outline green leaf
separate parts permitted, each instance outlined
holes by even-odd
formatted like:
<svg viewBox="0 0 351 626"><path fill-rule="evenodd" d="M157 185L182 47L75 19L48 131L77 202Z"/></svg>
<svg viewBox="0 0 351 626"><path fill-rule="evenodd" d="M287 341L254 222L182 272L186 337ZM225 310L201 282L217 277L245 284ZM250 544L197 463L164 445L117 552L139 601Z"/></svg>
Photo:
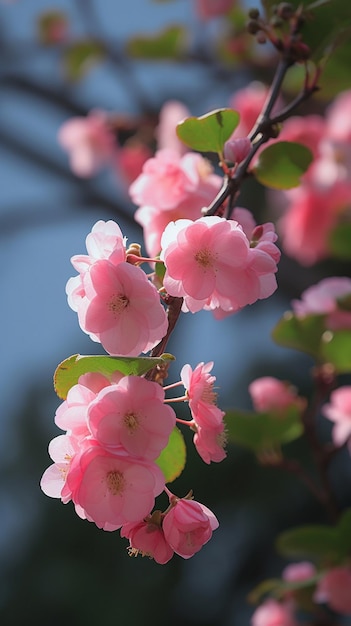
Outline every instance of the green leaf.
<svg viewBox="0 0 351 626"><path fill-rule="evenodd" d="M217 109L199 117L190 117L179 123L176 128L177 135L181 141L194 150L202 152L215 152L221 154L223 150L224 143L228 140L237 126L240 118L239 113L231 109Z"/></svg>
<svg viewBox="0 0 351 626"><path fill-rule="evenodd" d="M92 40L83 40L70 45L65 51L63 57L64 70L68 79L74 81L81 79L93 66L101 62L105 58L105 53L102 45Z"/></svg>
<svg viewBox="0 0 351 626"><path fill-rule="evenodd" d="M351 552L351 509L349 509L344 512L339 521L337 529L338 530L339 542L340 549L345 555L349 555Z"/></svg>
<svg viewBox="0 0 351 626"><path fill-rule="evenodd" d="M333 256L345 260L351 260L351 223L341 223L335 228L330 233L328 242L329 248Z"/></svg>
<svg viewBox="0 0 351 626"><path fill-rule="evenodd" d="M268 579L263 581L250 592L248 599L250 603L256 604L262 601L263 596L267 594L276 598L282 598L290 592L295 592L315 585L320 578L320 574L317 574L309 579L299 580L292 582L280 579Z"/></svg>
<svg viewBox="0 0 351 626"><path fill-rule="evenodd" d="M330 363L334 366L337 373L347 373L351 372L351 330L341 330L339 331L326 331L322 337L321 352L324 362Z"/></svg>
<svg viewBox="0 0 351 626"><path fill-rule="evenodd" d="M342 557L340 550L338 533L335 528L322 525L305 525L286 531L279 535L276 543L278 552L284 556L289 558L304 559L311 559L319 563L331 564L338 563Z"/></svg>
<svg viewBox="0 0 351 626"><path fill-rule="evenodd" d="M159 60L180 59L183 53L187 30L182 26L175 25L169 27L154 35L148 36L140 35L130 38L127 43L127 53L132 57L137 58Z"/></svg>
<svg viewBox="0 0 351 626"><path fill-rule="evenodd" d="M325 326L325 315L309 315L301 319L297 317L291 312L287 312L281 319L274 328L272 332L272 338L278 344L284 347L292 348L307 353L317 360L321 359L321 338L326 329Z"/></svg>
<svg viewBox="0 0 351 626"><path fill-rule="evenodd" d="M165 482L168 483L174 481L181 473L185 467L186 459L186 447L183 435L179 429L180 428L175 427L172 432L167 446L161 453L156 462L162 471L165 477Z"/></svg>
<svg viewBox="0 0 351 626"><path fill-rule="evenodd" d="M292 406L286 412L284 416L265 413L258 413L236 410L230 410L226 412L225 419L227 429L228 441L240 445L253 451L256 453L294 440L301 436L303 429L300 417L300 413L297 407Z"/></svg>
<svg viewBox="0 0 351 626"><path fill-rule="evenodd" d="M159 263L155 263L155 273L161 285L163 285L163 281L166 270L164 263L158 262Z"/></svg>
<svg viewBox="0 0 351 626"><path fill-rule="evenodd" d="M172 354L169 359L165 354L164 358L140 357L116 357L101 355L103 356L84 356L77 354L66 359L58 365L54 375L54 387L57 394L60 398L65 399L70 388L78 382L79 377L83 374L90 372L98 372L108 377L116 371L120 372L125 375L143 375L157 365L165 365L166 361L172 359Z"/></svg>
<svg viewBox="0 0 351 626"><path fill-rule="evenodd" d="M311 151L305 146L299 143L282 141L270 145L260 153L257 164L253 169L254 174L261 184L276 189L289 189L299 185L301 176L306 172L313 159Z"/></svg>

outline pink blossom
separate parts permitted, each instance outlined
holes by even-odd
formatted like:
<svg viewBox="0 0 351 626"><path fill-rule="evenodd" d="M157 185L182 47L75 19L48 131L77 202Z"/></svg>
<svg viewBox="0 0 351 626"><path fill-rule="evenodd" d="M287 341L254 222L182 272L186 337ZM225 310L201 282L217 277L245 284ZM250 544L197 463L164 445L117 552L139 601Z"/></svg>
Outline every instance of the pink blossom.
<svg viewBox="0 0 351 626"><path fill-rule="evenodd" d="M206 20L223 15L225 15L229 13L235 4L237 0L195 0L195 9L196 13L201 20Z"/></svg>
<svg viewBox="0 0 351 626"><path fill-rule="evenodd" d="M224 413L216 405L217 395L214 391L214 383L217 378L209 373L213 367L213 362L209 362L205 364L201 361L193 371L189 364L184 365L180 373L181 379L186 391L192 416L197 425L206 429L217 429L222 423Z"/></svg>
<svg viewBox="0 0 351 626"><path fill-rule="evenodd" d="M343 445L351 437L351 386L343 386L332 392L330 396L330 403L324 405L322 409L323 415L332 421L334 425L332 433L332 437L335 444L339 446Z"/></svg>
<svg viewBox="0 0 351 626"><path fill-rule="evenodd" d="M155 497L161 493L164 488L164 477L158 466L153 463L132 457L121 451L112 454L96 445L84 450L79 461L79 466L74 476L68 473L67 480L68 484L71 488L73 501L82 507L88 520L94 522L97 526L106 530L116 530L126 523L139 521L149 514L154 505Z"/></svg>
<svg viewBox="0 0 351 626"><path fill-rule="evenodd" d="M220 462L226 458L226 453L224 447L226 442L225 427L224 423L222 422L217 425L214 425L210 428L205 428L197 425L195 434L194 435L194 444L198 453L204 462L208 464L212 462Z"/></svg>
<svg viewBox="0 0 351 626"><path fill-rule="evenodd" d="M130 554L136 554L140 553L144 556L147 556L154 559L158 564L166 564L172 557L174 552L166 540L164 534L163 530L161 525L155 522L155 512L152 516L148 516L142 521L134 523L130 523L123 525L120 532L121 536L130 539Z"/></svg>
<svg viewBox="0 0 351 626"><path fill-rule="evenodd" d="M244 137L248 135L254 126L258 117L261 113L268 95L268 87L258 81L254 81L246 87L237 91L232 97L229 106L240 113L240 122L233 134L232 138ZM279 100L273 111L281 107L282 102Z"/></svg>
<svg viewBox="0 0 351 626"><path fill-rule="evenodd" d="M60 144L69 154L71 170L78 176L83 177L90 177L110 161L116 148L114 136L108 127L105 114L99 111L93 111L85 118L73 118L64 123L61 127L58 134L58 140Z"/></svg>
<svg viewBox="0 0 351 626"><path fill-rule="evenodd" d="M273 599L267 599L256 609L251 618L251 626L297 626L297 623L294 618L290 605L279 602Z"/></svg>
<svg viewBox="0 0 351 626"><path fill-rule="evenodd" d="M158 126L155 133L159 150L167 149L179 154L181 156L189 150L184 143L179 140L176 131L177 124L186 118L190 116L190 112L182 102L174 100L168 100L162 107L160 113Z"/></svg>
<svg viewBox="0 0 351 626"><path fill-rule="evenodd" d="M123 447L130 455L155 460L167 445L169 437L175 425L176 418L173 409L169 406L164 404L164 391L159 384L137 376L126 376L118 384L103 389L89 407L89 425L93 435L103 447L113 452L115 448Z"/></svg>
<svg viewBox="0 0 351 626"><path fill-rule="evenodd" d="M145 273L138 267L125 262L115 265L105 259L95 262L84 276L84 288L85 294L78 306L78 316L80 325L83 331L89 333L93 340L100 342L108 353L118 355L135 356L142 352L147 352L159 342L166 333L168 325L166 313L160 302L158 293L154 286L149 282Z"/></svg>
<svg viewBox="0 0 351 626"><path fill-rule="evenodd" d="M316 574L316 568L311 562L307 561L302 562L290 564L283 569L282 576L283 580L290 582L297 582L307 580L315 576Z"/></svg>
<svg viewBox="0 0 351 626"><path fill-rule="evenodd" d="M245 233L235 220L225 220L214 216L201 218L193 222L189 220L180 220L167 226L162 237L161 244L162 248L161 257L166 267L164 285L169 294L184 298L183 310L189 310L193 313L203 309L222 312L226 314L234 312L258 299L265 298L272 294L277 286L274 274L277 270L276 257L271 250L267 253L265 247L255 242L255 247L251 247ZM274 250L280 254L274 245ZM272 238L270 233L268 239Z"/></svg>
<svg viewBox="0 0 351 626"><path fill-rule="evenodd" d="M300 406L302 399L298 398L296 389L288 383L269 376L268 376L255 379L248 387L255 410L259 412L269 412L271 411L283 414L285 410L292 406Z"/></svg>
<svg viewBox="0 0 351 626"><path fill-rule="evenodd" d="M124 182L129 186L141 173L144 165L152 156L151 150L143 143L135 141L130 141L123 145L116 154L115 167L116 165L117 174L121 174Z"/></svg>
<svg viewBox="0 0 351 626"><path fill-rule="evenodd" d="M145 205L138 208L135 214L135 219L143 228L144 240L148 254L153 257L159 254L161 249L161 241L162 235L166 227L170 222L185 218L192 220L202 217L202 208L208 205L213 199L217 193L221 185L221 178L213 173L212 169L209 165L206 160L199 155L192 155L196 158L199 177L198 182L194 191L188 193L185 198L173 208L164 210L162 207L158 207Z"/></svg>
<svg viewBox="0 0 351 626"><path fill-rule="evenodd" d="M335 98L333 102L327 110L326 125L327 123L327 137L334 141L345 143L351 143L351 121L350 117L351 103L351 90L349 90L341 93Z"/></svg>
<svg viewBox="0 0 351 626"><path fill-rule="evenodd" d="M347 567L341 567L331 568L319 582L314 597L314 601L318 603L326 603L335 611L344 615L351 615L351 596L350 592L351 586L351 569Z"/></svg>
<svg viewBox="0 0 351 626"><path fill-rule="evenodd" d="M203 545L209 541L213 532L219 525L218 521L214 514L205 506L193 500L175 498L172 502L172 507L166 514L163 521L163 528L165 539L174 551L183 558L188 559L201 549Z"/></svg>
<svg viewBox="0 0 351 626"><path fill-rule="evenodd" d="M40 485L42 490L47 496L55 498L61 498L63 489L70 466L71 461L78 451L78 440L74 437L67 435L60 435L51 440L49 447L49 454L54 463L46 469L41 479ZM63 500L66 504L69 500Z"/></svg>
<svg viewBox="0 0 351 626"><path fill-rule="evenodd" d="M343 307L342 302L344 298L347 302L351 295L351 279L347 277L329 277L320 281L319 283L308 288L302 293L301 300L293 300L291 304L294 312L300 319L308 315L327 315L326 327L331 330L346 329L351 328L351 311Z"/></svg>
<svg viewBox="0 0 351 626"><path fill-rule="evenodd" d="M337 225L339 217L351 202L351 186L341 181L325 188L309 184L287 192L286 196L289 201L289 205L284 216L279 222L279 229L282 233L284 250L290 256L297 259L302 265L311 265L329 255L329 236L333 229Z"/></svg>
<svg viewBox="0 0 351 626"><path fill-rule="evenodd" d="M176 151L165 149L157 152L154 157L150 159L144 164L142 173L132 184L129 189L130 195L134 203L140 206L144 205L157 207L163 210L167 210L175 208L178 204L186 199L189 193L196 191L199 183L199 171L198 164L202 157L196 154L188 153L181 157Z"/></svg>

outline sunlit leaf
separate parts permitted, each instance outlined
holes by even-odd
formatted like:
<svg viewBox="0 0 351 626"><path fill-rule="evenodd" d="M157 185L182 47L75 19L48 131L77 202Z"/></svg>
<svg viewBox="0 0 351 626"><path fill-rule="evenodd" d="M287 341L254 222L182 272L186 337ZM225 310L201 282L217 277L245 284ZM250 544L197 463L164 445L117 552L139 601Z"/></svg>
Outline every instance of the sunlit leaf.
<svg viewBox="0 0 351 626"><path fill-rule="evenodd" d="M63 57L64 70L68 79L73 81L81 79L93 66L101 62L105 57L105 53L103 47L99 43L92 40L86 40L82 41L78 41L69 46L65 51Z"/></svg>
<svg viewBox="0 0 351 626"><path fill-rule="evenodd" d="M321 338L326 329L325 326L325 315L309 315L301 319L297 317L291 312L287 312L281 319L274 328L272 332L272 337L275 342L281 346L295 349L307 353L317 360L321 360Z"/></svg>
<svg viewBox="0 0 351 626"><path fill-rule="evenodd" d="M276 189L289 189L299 185L301 176L306 172L313 159L311 151L305 146L299 143L282 141L272 144L262 151L259 156L257 165L253 168L253 172L261 184Z"/></svg>
<svg viewBox="0 0 351 626"><path fill-rule="evenodd" d="M174 25L169 27L154 35L140 35L132 37L128 40L126 48L129 55L136 58L159 60L175 60L181 57L184 49L187 31L183 26Z"/></svg>
<svg viewBox="0 0 351 626"><path fill-rule="evenodd" d="M165 477L165 482L168 483L174 481L181 473L185 467L186 459L186 447L183 435L179 429L180 428L175 427L172 432L167 446L161 453L156 462L162 471Z"/></svg>
<svg viewBox="0 0 351 626"><path fill-rule="evenodd" d="M227 430L228 441L244 447L256 452L264 451L278 445L284 444L294 440L301 436L303 429L300 417L300 412L297 407L293 406L286 410L285 415L276 415L269 413L257 413L232 409L226 412L225 419Z"/></svg>
<svg viewBox="0 0 351 626"><path fill-rule="evenodd" d="M222 153L224 144L230 137L237 126L240 118L239 113L231 109L217 109L199 117L190 117L179 123L176 128L177 135L181 141L194 150L202 152L213 152Z"/></svg>
<svg viewBox="0 0 351 626"><path fill-rule="evenodd" d="M164 358L138 357L114 357L105 355L99 356L84 356L77 354L66 359L58 365L54 375L54 387L57 394L60 398L65 399L70 388L78 382L79 377L83 374L90 372L98 372L108 377L115 372L118 371L125 375L143 375L157 365L164 365L168 359Z"/></svg>

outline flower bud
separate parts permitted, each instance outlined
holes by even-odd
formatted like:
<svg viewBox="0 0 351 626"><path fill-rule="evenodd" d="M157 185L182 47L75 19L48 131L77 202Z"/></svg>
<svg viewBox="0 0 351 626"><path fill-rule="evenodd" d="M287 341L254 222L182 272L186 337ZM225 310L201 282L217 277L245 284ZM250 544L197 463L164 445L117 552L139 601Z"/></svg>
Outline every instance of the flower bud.
<svg viewBox="0 0 351 626"><path fill-rule="evenodd" d="M240 163L246 158L249 153L251 149L251 144L250 139L246 137L227 141L224 146L224 155L225 159L234 163Z"/></svg>

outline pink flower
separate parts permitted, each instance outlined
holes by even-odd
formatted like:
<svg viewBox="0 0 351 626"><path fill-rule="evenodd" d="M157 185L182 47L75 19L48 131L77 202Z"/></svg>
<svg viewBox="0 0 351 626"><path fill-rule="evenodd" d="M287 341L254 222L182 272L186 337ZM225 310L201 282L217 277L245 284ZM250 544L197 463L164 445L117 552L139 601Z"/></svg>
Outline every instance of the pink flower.
<svg viewBox="0 0 351 626"><path fill-rule="evenodd" d="M61 496L65 483L67 474L70 468L70 464L78 450L78 440L74 437L67 435L60 435L51 440L49 447L49 454L54 463L46 469L41 479L40 485L42 490L47 496L55 498L61 498L64 503L68 502L71 498L65 499Z"/></svg>
<svg viewBox="0 0 351 626"><path fill-rule="evenodd" d="M335 444L339 446L343 445L351 437L351 386L343 386L332 392L330 396L330 403L323 406L322 411L323 415L332 421L334 425L332 433L332 437Z"/></svg>
<svg viewBox="0 0 351 626"><path fill-rule="evenodd" d="M189 364L184 365L180 373L182 382L186 390L186 394L188 398L191 412L196 425L208 429L218 428L222 423L224 412L219 409L216 405L217 395L214 391L213 388L216 377L209 374L213 366L213 362L209 362L205 364L201 361L193 371Z"/></svg>
<svg viewBox="0 0 351 626"><path fill-rule="evenodd" d="M162 249L161 257L166 267L164 285L169 294L184 298L183 310L189 310L194 313L203 308L211 310L219 309L229 313L241 308L273 293L276 287L275 273L277 269L275 260L260 247L250 248L248 239L236 221L213 216L201 218L193 222L189 220L179 220L168 225L164 232L161 242Z"/></svg>
<svg viewBox="0 0 351 626"><path fill-rule="evenodd" d="M284 216L279 222L279 226L283 239L283 248L288 255L296 259L303 265L311 265L324 258L330 254L329 247L329 235L338 223L339 217L351 202L351 186L343 181L336 181L334 184L325 188L317 185L308 184L287 192L286 196L289 201L289 205Z"/></svg>
<svg viewBox="0 0 351 626"><path fill-rule="evenodd" d="M130 539L130 545L129 549L131 555L140 553L144 556L152 557L158 564L166 564L172 557L174 552L166 540L161 525L155 522L155 512L154 514L137 523L130 523L123 525L120 532L121 536Z"/></svg>
<svg viewBox="0 0 351 626"><path fill-rule="evenodd" d="M347 567L337 567L330 570L323 577L318 584L314 597L314 601L318 603L326 603L335 611L344 615L351 615L351 596L350 592L351 586L351 569Z"/></svg>
<svg viewBox="0 0 351 626"><path fill-rule="evenodd" d="M130 195L134 203L140 206L144 205L156 207L165 210L172 209L187 198L188 194L196 191L199 183L198 161L203 157L191 153L185 154L182 158L178 153L171 150L164 149L157 152L154 158L149 159L144 165L142 173L132 184L129 189Z"/></svg>
<svg viewBox="0 0 351 626"><path fill-rule="evenodd" d="M106 117L101 111L93 111L85 118L73 118L64 123L61 127L58 134L58 140L60 144L69 154L71 170L78 176L83 177L88 177L96 173L99 169L110 161L116 148L115 139L107 124Z"/></svg>
<svg viewBox="0 0 351 626"><path fill-rule="evenodd" d="M219 525L218 521L214 514L205 506L193 500L181 499L175 498L172 502L173 506L165 516L163 522L163 528L165 539L174 551L183 558L188 559L201 549L203 545L209 541L213 532Z"/></svg>
<svg viewBox="0 0 351 626"><path fill-rule="evenodd" d="M251 626L297 626L297 623L294 619L291 608L288 604L281 603L273 599L267 599L256 609L251 619Z"/></svg>
<svg viewBox="0 0 351 626"><path fill-rule="evenodd" d="M272 411L284 415L285 410L292 406L302 406L301 398L298 397L296 389L290 384L273 377L268 376L255 379L249 386L249 390L255 410L259 412L268 412Z"/></svg>
<svg viewBox="0 0 351 626"><path fill-rule="evenodd" d="M82 507L88 520L94 522L97 526L106 530L116 530L126 523L139 521L148 515L154 506L155 497L164 490L164 477L158 466L153 463L131 457L124 452L112 454L96 445L94 445L83 452L79 461L79 467L75 475L71 477L72 498L75 503ZM67 479L70 485L70 474Z"/></svg>
<svg viewBox="0 0 351 626"><path fill-rule="evenodd" d="M330 106L327 111L327 134L330 139L339 142L346 143L351 143L351 122L350 118L351 100L351 90L348 90L341 93L336 97Z"/></svg>
<svg viewBox="0 0 351 626"><path fill-rule="evenodd" d="M176 418L173 409L169 406L164 404L164 391L159 384L137 376L126 376L118 384L103 389L89 407L89 425L93 435L103 447L113 452L115 448L122 447L132 456L155 460L166 446L170 435L175 425Z"/></svg>
<svg viewBox="0 0 351 626"><path fill-rule="evenodd" d="M122 180L129 186L142 172L143 167L147 160L152 157L152 151L143 143L132 140L126 143L121 147L116 155L115 165L117 173L122 175Z"/></svg>
<svg viewBox="0 0 351 626"><path fill-rule="evenodd" d="M149 282L146 275L140 268L125 262L115 265L105 259L95 262L84 276L84 288L85 294L78 306L78 316L80 325L83 331L90 334L91 338L100 342L109 354L132 356L148 351L158 343L166 333L168 325L166 313L160 302L158 293L154 286Z"/></svg>
<svg viewBox="0 0 351 626"><path fill-rule="evenodd" d="M155 133L159 150L167 149L179 154L181 156L189 150L184 143L179 140L176 131L177 124L186 118L190 116L190 112L182 102L174 100L168 100L162 107L160 113L158 126Z"/></svg>
<svg viewBox="0 0 351 626"><path fill-rule="evenodd" d="M237 91L232 97L229 106L240 113L240 122L233 134L232 138L244 137L248 135L254 126L258 117L262 111L264 105L268 95L268 88L263 84L257 81L255 81L246 87ZM280 100L274 108L274 111L282 105Z"/></svg>
<svg viewBox="0 0 351 626"><path fill-rule="evenodd" d="M295 314L300 318L310 315L327 315L326 323L326 327L331 330L346 329L351 328L351 312L347 308L343 308L343 299L347 303L351 296L351 279L346 277L329 277L310 287L303 292L300 300L292 300L292 307Z"/></svg>
<svg viewBox="0 0 351 626"><path fill-rule="evenodd" d="M282 576L283 580L290 582L297 582L307 580L315 576L316 574L316 568L312 563L307 561L302 562L290 564L283 569Z"/></svg>
<svg viewBox="0 0 351 626"><path fill-rule="evenodd" d="M196 13L201 20L206 20L223 15L225 15L229 13L235 4L237 0L195 0L195 9Z"/></svg>
<svg viewBox="0 0 351 626"><path fill-rule="evenodd" d="M194 444L198 453L204 462L208 464L212 462L220 462L226 458L226 454L224 447L226 442L225 427L224 423L222 421L219 425L213 425L210 429L195 425L196 429L194 436Z"/></svg>

